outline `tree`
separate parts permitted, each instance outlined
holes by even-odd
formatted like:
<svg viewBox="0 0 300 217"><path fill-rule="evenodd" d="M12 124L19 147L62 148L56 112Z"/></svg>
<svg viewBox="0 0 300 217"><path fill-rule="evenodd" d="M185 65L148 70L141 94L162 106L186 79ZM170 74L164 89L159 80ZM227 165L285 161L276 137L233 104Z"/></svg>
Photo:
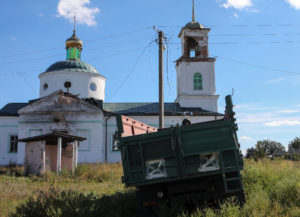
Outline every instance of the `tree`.
<svg viewBox="0 0 300 217"><path fill-rule="evenodd" d="M254 147L247 149L245 158L246 157L247 158L257 158L257 152L255 148Z"/></svg>
<svg viewBox="0 0 300 217"><path fill-rule="evenodd" d="M272 155L276 152L274 151L280 150L285 151L285 150L284 146L280 143L275 141L269 140L263 140L261 141L257 141L255 148L251 148L247 149L246 157L253 158L263 158L263 157Z"/></svg>
<svg viewBox="0 0 300 217"><path fill-rule="evenodd" d="M297 150L298 149L300 148L300 137L297 137L295 138L290 142L288 146L290 147L288 148L292 147L292 148Z"/></svg>

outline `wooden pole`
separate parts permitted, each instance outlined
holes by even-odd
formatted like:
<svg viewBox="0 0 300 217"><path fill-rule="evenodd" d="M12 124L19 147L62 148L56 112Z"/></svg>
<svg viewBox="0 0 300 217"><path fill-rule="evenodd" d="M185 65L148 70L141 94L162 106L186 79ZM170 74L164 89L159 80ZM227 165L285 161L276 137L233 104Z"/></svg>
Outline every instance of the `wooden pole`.
<svg viewBox="0 0 300 217"><path fill-rule="evenodd" d="M161 31L158 32L159 42L159 127L160 129L164 128L164 92L163 75L163 38L164 40L163 32Z"/></svg>

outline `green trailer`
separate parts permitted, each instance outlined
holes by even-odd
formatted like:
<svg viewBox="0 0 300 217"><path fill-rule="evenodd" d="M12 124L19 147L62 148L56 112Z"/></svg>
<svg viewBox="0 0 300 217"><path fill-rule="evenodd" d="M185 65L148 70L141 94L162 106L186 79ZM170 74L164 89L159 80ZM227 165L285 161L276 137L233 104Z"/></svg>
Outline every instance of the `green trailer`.
<svg viewBox="0 0 300 217"><path fill-rule="evenodd" d="M126 186L135 186L139 210L141 216L151 216L152 210L159 205L164 203L170 205L174 204L178 202L184 204L192 202L197 204L210 203L214 203L221 201L230 196L234 195L239 199L240 203L244 203L244 196L240 170L243 170L243 161L237 137L236 131L238 130L235 121L231 96L226 96L226 108L224 118L220 120L199 123L182 126L176 126L160 130L150 129L147 125L140 123L138 127L134 128L132 125L124 123L124 116L117 116L118 131L116 132L116 136L119 148L121 152L124 175L122 179ZM125 136L127 130L131 131L133 136ZM134 134L135 129L141 129L138 135Z"/></svg>

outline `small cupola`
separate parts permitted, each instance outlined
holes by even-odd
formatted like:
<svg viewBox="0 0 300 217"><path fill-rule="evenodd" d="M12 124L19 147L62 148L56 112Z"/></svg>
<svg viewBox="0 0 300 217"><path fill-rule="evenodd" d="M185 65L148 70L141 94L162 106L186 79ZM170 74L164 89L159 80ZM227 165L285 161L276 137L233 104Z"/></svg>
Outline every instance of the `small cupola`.
<svg viewBox="0 0 300 217"><path fill-rule="evenodd" d="M81 40L77 37L75 28L74 28L72 36L66 40L66 46L67 54L66 59L69 60L74 60L79 61L81 60L81 56L82 46L83 44Z"/></svg>

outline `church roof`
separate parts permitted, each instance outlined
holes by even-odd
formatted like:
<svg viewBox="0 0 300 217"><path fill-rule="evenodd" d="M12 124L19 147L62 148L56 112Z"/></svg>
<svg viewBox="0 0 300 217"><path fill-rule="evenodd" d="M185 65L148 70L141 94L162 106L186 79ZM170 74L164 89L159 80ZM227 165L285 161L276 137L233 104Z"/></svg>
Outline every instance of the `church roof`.
<svg viewBox="0 0 300 217"><path fill-rule="evenodd" d="M105 113L110 114L119 114L137 116L154 116L158 115L159 107L159 103L104 103L100 100L88 99L84 99L84 101L88 102L102 109ZM223 114L218 113L205 110L201 108L188 108L180 107L179 103L165 103L165 108L164 106L166 116L182 116L186 115L197 116L222 116ZM18 116L18 110L37 100L32 100L28 103L10 103L4 106L0 111L0 116Z"/></svg>
<svg viewBox="0 0 300 217"><path fill-rule="evenodd" d="M99 73L94 67L89 64L82 61L71 60L68 60L64 61L59 61L51 65L44 73L55 71L61 71L61 70L73 72L75 71L92 73L99 74Z"/></svg>
<svg viewBox="0 0 300 217"><path fill-rule="evenodd" d="M119 114L137 116L147 116L158 115L159 111L159 103L104 103L103 106L103 110L107 112L115 113ZM165 115L168 116L181 116L185 115L198 116L221 116L222 114L205 110L201 108L186 108L180 107L179 103L164 103L164 107Z"/></svg>
<svg viewBox="0 0 300 217"><path fill-rule="evenodd" d="M70 42L76 42L82 45L82 41L77 37L76 32L74 29L73 34L73 35L65 41L67 42L65 43Z"/></svg>
<svg viewBox="0 0 300 217"><path fill-rule="evenodd" d="M187 23L184 28L193 29L205 29L205 27L203 25L196 21L192 21L192 22Z"/></svg>
<svg viewBox="0 0 300 217"><path fill-rule="evenodd" d="M9 103L3 107L0 111L0 116L18 116L18 115L17 111L22 108L28 105L30 103Z"/></svg>

